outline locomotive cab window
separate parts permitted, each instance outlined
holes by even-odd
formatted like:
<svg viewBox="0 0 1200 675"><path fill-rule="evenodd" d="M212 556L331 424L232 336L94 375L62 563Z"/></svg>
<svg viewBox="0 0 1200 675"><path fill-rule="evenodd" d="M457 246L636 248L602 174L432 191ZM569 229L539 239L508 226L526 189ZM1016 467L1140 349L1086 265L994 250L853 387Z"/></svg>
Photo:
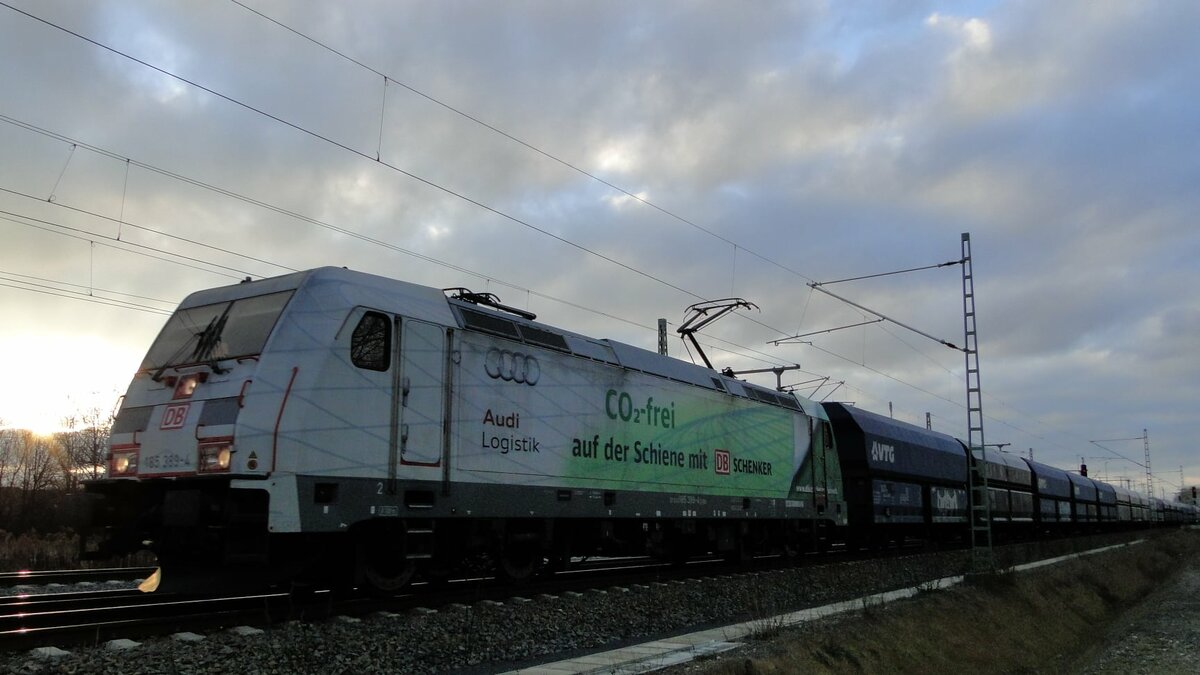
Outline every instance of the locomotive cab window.
<svg viewBox="0 0 1200 675"><path fill-rule="evenodd" d="M359 368L378 371L387 371L389 367L391 348L391 320L386 316L377 312L367 312L362 317L352 333L350 350L352 363Z"/></svg>
<svg viewBox="0 0 1200 675"><path fill-rule="evenodd" d="M177 310L167 322L141 365L141 371L259 355L264 346L293 291L286 291Z"/></svg>

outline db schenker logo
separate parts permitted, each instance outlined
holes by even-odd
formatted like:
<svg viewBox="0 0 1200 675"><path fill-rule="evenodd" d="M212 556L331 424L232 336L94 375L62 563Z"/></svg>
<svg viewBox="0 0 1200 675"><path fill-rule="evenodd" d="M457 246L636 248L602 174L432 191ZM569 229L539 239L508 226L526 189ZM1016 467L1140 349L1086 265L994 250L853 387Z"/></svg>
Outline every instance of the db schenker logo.
<svg viewBox="0 0 1200 675"><path fill-rule="evenodd" d="M715 449L714 452L714 465L715 473L721 475L730 475L730 454L727 450Z"/></svg>

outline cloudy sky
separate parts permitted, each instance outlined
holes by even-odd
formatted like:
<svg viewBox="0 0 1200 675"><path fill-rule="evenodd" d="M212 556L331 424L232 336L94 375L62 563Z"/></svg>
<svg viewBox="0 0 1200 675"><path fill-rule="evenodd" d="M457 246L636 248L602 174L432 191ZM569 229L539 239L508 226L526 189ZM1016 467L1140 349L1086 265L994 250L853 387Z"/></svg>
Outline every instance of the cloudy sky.
<svg viewBox="0 0 1200 675"><path fill-rule="evenodd" d="M799 391L872 409L960 436L966 427L963 355L893 324L874 324L805 338L813 344L768 344L783 337L865 321L863 313L806 284L958 260L961 232L971 233L987 441L1066 468L1086 457L1094 476L1144 480L1142 431L1148 429L1157 487L1200 481L1200 295L1200 4L1189 2L514 2L92 2L0 0L0 355L0 420L45 431L76 409L113 406L172 307L192 290L323 265L339 265L426 284L489 290L561 327L655 349L657 317L678 325L691 302L739 295L760 307L713 324L703 339L717 367L749 369L799 363L784 384L829 377ZM963 343L961 269L956 267L833 285L830 290L950 342Z"/></svg>

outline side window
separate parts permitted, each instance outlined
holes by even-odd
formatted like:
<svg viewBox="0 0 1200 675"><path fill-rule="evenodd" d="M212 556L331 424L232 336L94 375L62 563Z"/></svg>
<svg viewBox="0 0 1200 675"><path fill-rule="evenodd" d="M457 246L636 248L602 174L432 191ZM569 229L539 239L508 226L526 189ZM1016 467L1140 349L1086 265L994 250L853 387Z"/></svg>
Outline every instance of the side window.
<svg viewBox="0 0 1200 675"><path fill-rule="evenodd" d="M389 367L391 348L391 320L386 316L377 312L366 312L352 333L351 342L351 360L354 365L361 368L378 371L387 371Z"/></svg>
<svg viewBox="0 0 1200 675"><path fill-rule="evenodd" d="M827 451L832 452L835 450L835 442L832 430L831 425L828 421L821 421L821 428L823 436L824 445Z"/></svg>

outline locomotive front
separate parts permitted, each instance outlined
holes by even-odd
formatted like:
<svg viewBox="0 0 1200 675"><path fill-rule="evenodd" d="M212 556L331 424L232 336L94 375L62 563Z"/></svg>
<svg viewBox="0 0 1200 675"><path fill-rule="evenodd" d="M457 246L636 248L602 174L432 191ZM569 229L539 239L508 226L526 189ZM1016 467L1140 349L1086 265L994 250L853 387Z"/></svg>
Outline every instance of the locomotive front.
<svg viewBox="0 0 1200 675"><path fill-rule="evenodd" d="M169 319L151 347L123 397L111 431L106 478L86 484L91 503L92 527L81 539L82 559L98 559L147 549L157 554L161 566L198 567L244 563L257 565L266 562L269 502L266 480L274 463L272 434L287 399L290 382L286 368L272 368L263 355L275 329L303 279L303 273L198 292L189 296Z"/></svg>

